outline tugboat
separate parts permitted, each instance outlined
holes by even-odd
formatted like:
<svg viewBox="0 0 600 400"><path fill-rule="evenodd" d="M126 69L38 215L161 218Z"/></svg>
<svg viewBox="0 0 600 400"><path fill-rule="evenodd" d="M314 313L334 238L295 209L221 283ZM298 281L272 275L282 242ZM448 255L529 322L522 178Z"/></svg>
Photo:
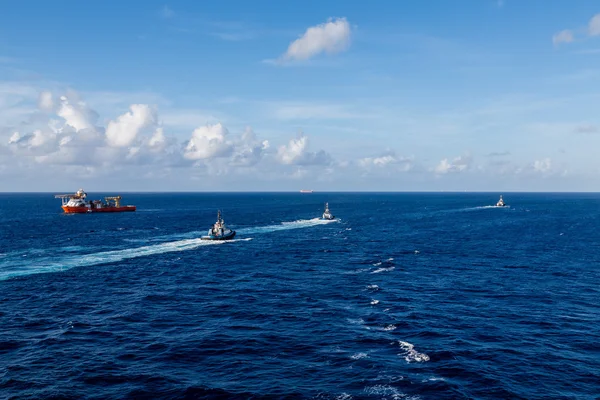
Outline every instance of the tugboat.
<svg viewBox="0 0 600 400"><path fill-rule="evenodd" d="M325 203L325 209L321 219L324 220L332 220L336 218L331 214L331 213L328 206L328 203Z"/></svg>
<svg viewBox="0 0 600 400"><path fill-rule="evenodd" d="M236 234L236 231L231 230L227 228L221 216L221 210L218 211L218 216L217 220L213 226L209 230L207 235L201 237L201 240L230 240L234 238Z"/></svg>
<svg viewBox="0 0 600 400"><path fill-rule="evenodd" d="M62 201L62 208L65 213L85 213L108 212L127 212L136 211L136 206L130 205L122 206L121 203L122 197L120 196L105 197L104 202L101 200L86 201L87 195L83 189L79 189L75 194L71 194L55 195L55 198L60 198Z"/></svg>
<svg viewBox="0 0 600 400"><path fill-rule="evenodd" d="M496 207L506 207L508 206L504 203L502 195L501 195L499 200L496 204Z"/></svg>

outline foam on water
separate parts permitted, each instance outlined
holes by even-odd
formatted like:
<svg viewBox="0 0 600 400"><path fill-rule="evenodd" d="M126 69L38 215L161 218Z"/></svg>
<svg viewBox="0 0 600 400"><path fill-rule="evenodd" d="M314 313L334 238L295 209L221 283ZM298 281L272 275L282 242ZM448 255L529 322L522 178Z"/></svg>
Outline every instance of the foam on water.
<svg viewBox="0 0 600 400"><path fill-rule="evenodd" d="M259 227L250 227L237 229L233 228L239 234L245 234L268 233L283 230L306 228L315 226L328 224L334 222L339 222L339 220L322 220L318 218L314 218L314 219L285 222L275 225L270 225ZM124 239L124 241L137 243L146 242L161 242L175 240L191 239L205 234L209 227L205 230L199 231L198 230L189 232L172 234L157 236L149 238L130 238Z"/></svg>
<svg viewBox="0 0 600 400"><path fill-rule="evenodd" d="M330 223L339 222L337 219L333 220L322 220L318 218L312 218L314 219L302 220L298 220L290 222L283 222L279 224L259 227L242 228L236 231L241 234L268 233L277 231L295 229L311 227L321 225L325 225Z"/></svg>
<svg viewBox="0 0 600 400"><path fill-rule="evenodd" d="M386 396L382 398L388 398L396 400L403 399L407 398L406 394L402 393L399 389L393 386L389 385L383 385L379 385L369 386L365 387L364 392L366 395L373 396Z"/></svg>
<svg viewBox="0 0 600 400"><path fill-rule="evenodd" d="M466 211L476 210L489 209L509 209L510 207L511 206L506 206L502 207L494 205L486 205L488 206L483 206L469 207L461 210Z"/></svg>
<svg viewBox="0 0 600 400"><path fill-rule="evenodd" d="M172 252L191 250L201 246L216 245L226 243L222 241L204 241L200 239L190 239L128 249L109 251L87 254L83 254L56 259L56 257L39 257L35 259L29 259L25 261L11 259L0 261L0 280L3 280L15 277L41 273L55 272L67 270L75 267L88 266L118 262L128 259Z"/></svg>
<svg viewBox="0 0 600 400"><path fill-rule="evenodd" d="M394 270L396 268L394 267L388 267L386 268L379 268L370 273L372 273L372 274L384 272L389 272Z"/></svg>
<svg viewBox="0 0 600 400"><path fill-rule="evenodd" d="M368 357L368 354L363 352L359 352L352 355L351 358L355 360L366 358Z"/></svg>
<svg viewBox="0 0 600 400"><path fill-rule="evenodd" d="M186 233L147 239L149 242L169 238L185 238L191 236L195 238L185 239L140 247L136 248L108 251L70 256L56 259L56 253L73 252L83 249L79 246L71 246L62 248L58 251L50 252L46 249L39 251L45 255L32 258L28 256L35 252L29 249L28 254L21 254L21 257L9 257L3 256L0 265L0 280L40 273L63 271L76 267L112 263L129 259L171 252L191 250L201 246L216 245L226 243L219 241L203 241L197 237L201 232L194 231ZM282 230L305 228L332 223L340 220L322 220L318 218L307 220L300 220L262 227L244 228L238 230L238 234L267 233ZM227 243L251 240L250 238L227 241Z"/></svg>
<svg viewBox="0 0 600 400"><path fill-rule="evenodd" d="M400 348L405 352L399 355L404 357L407 362L425 362L430 360L430 357L424 353L420 353L414 349L414 345L410 343L402 341L399 341Z"/></svg>

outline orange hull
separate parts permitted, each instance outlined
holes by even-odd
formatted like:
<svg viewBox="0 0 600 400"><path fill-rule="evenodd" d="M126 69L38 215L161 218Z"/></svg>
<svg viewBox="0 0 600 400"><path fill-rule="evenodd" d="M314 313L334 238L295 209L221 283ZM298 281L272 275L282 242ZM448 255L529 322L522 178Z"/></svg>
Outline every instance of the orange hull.
<svg viewBox="0 0 600 400"><path fill-rule="evenodd" d="M107 207L100 208L94 209L90 209L87 207L77 207L61 206L65 213L99 213L122 212L127 212L136 211L136 206Z"/></svg>

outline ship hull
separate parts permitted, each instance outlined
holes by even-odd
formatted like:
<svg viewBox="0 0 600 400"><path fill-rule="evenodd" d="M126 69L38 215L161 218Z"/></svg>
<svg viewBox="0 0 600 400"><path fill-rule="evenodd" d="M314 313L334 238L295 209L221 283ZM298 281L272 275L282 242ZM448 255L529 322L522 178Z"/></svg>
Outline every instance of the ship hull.
<svg viewBox="0 0 600 400"><path fill-rule="evenodd" d="M202 235L201 240L207 240L220 241L231 240L235 237L236 233L236 231L231 231L229 234L221 236L216 236L212 235L208 236L203 236Z"/></svg>
<svg viewBox="0 0 600 400"><path fill-rule="evenodd" d="M99 208L95 209L91 209L87 207L76 207L62 206L63 211L68 214L77 213L104 213L125 212L129 212L136 211L136 206L107 207Z"/></svg>

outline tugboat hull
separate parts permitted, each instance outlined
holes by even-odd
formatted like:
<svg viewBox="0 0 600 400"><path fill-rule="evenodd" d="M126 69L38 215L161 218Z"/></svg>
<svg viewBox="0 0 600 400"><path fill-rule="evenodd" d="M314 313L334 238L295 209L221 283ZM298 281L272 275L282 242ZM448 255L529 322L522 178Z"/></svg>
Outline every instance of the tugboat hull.
<svg viewBox="0 0 600 400"><path fill-rule="evenodd" d="M236 234L236 231L231 231L231 232L222 236L216 236L212 235L204 236L201 237L201 240L210 240L219 241L230 240L234 238Z"/></svg>

